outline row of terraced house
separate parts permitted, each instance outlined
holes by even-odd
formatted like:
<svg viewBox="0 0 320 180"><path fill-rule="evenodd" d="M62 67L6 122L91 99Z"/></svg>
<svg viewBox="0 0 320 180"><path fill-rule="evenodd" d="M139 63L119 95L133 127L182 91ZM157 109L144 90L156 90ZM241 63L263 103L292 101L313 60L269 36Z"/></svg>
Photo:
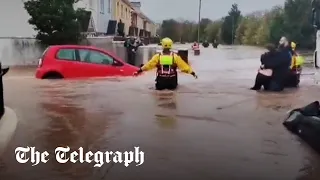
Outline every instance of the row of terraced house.
<svg viewBox="0 0 320 180"><path fill-rule="evenodd" d="M145 36L152 37L156 35L157 28L157 24L155 23L149 18L141 11L141 2L131 2L128 0L82 0L76 4L76 7L83 8L91 12L92 15L88 31L110 35L116 34L118 26L116 25L120 22L124 23L121 27L125 35L141 36Z"/></svg>
<svg viewBox="0 0 320 180"><path fill-rule="evenodd" d="M119 21L123 30L125 35L148 37L152 37L156 36L158 25L145 15L141 10L141 2L131 2L128 0L80 0L75 6L75 8L83 8L90 12L91 16L87 32L100 35L116 35ZM2 13L2 26L0 30L0 37L15 37L19 36L24 37L31 37L36 34L31 25L27 24L30 17L23 7L23 0L11 0L4 3L0 6L0 10Z"/></svg>

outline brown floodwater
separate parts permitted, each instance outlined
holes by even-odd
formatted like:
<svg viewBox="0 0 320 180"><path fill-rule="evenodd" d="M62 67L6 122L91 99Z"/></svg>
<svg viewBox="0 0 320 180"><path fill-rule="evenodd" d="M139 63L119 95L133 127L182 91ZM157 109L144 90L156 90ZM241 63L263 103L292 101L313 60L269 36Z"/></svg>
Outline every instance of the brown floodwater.
<svg viewBox="0 0 320 180"><path fill-rule="evenodd" d="M312 73L316 71L306 67L299 90L291 89L281 93L270 93L250 91L259 63L260 49L245 47L235 47L216 49L203 49L200 56L189 55L191 63L200 78L195 80L192 76L180 74L179 79L179 89L175 91L166 91L158 92L154 90L154 71L138 77L77 80L34 80L34 68L13 68L4 79L5 95L5 104L16 111L19 121L15 135L6 151L0 159L0 180L42 180L46 179L59 180L105 179L112 180L141 180L162 179L241 180L320 180L320 157L302 141L283 127L282 122L288 111L320 98L319 89L316 79ZM108 164L100 168L94 168L92 164L71 163L59 164L54 159L54 149L59 146L68 146L75 150L82 146L85 151L98 151L132 150L137 145L145 154L145 163L140 166L131 165L127 168L122 164ZM30 163L20 165L15 159L15 149L19 146L35 147L40 151L47 151L52 155L47 163L34 166Z"/></svg>

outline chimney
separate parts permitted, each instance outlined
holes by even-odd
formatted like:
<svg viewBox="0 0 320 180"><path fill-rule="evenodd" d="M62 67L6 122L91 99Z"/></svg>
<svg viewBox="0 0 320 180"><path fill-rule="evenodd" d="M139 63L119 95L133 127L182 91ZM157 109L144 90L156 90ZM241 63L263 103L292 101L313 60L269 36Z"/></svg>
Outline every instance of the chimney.
<svg viewBox="0 0 320 180"><path fill-rule="evenodd" d="M132 5L136 8L140 9L141 7L141 2L131 2Z"/></svg>

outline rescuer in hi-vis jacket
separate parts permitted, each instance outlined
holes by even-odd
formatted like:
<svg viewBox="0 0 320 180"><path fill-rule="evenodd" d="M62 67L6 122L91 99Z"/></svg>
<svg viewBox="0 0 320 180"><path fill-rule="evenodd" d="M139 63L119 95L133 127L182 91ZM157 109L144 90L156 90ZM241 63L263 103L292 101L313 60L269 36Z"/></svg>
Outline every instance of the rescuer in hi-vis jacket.
<svg viewBox="0 0 320 180"><path fill-rule="evenodd" d="M172 90L176 89L178 85L177 74L177 69L180 69L182 72L190 74L197 78L197 76L190 66L184 61L182 60L180 56L175 53L171 51L173 43L173 41L169 38L164 38L161 42L162 47L163 51L160 53L155 54L150 61L139 69L135 74L136 75L140 75L143 71L147 71L152 69L157 68L157 72L156 83L155 85L157 90L162 90L167 89Z"/></svg>
<svg viewBox="0 0 320 180"><path fill-rule="evenodd" d="M291 70L299 68L302 68L302 66L304 63L304 58L296 52L296 46L297 46L295 42L291 42L292 54L292 60L290 68Z"/></svg>

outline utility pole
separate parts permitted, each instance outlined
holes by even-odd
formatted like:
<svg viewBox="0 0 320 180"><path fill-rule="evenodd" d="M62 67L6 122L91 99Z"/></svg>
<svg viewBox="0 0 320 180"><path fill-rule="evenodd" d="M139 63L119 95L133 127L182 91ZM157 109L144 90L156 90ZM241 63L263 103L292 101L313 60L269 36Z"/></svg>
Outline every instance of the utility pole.
<svg viewBox="0 0 320 180"><path fill-rule="evenodd" d="M198 14L199 12L198 17L198 43L200 43L200 29L201 15L201 8L202 0L199 0L199 7L198 12L199 10Z"/></svg>

